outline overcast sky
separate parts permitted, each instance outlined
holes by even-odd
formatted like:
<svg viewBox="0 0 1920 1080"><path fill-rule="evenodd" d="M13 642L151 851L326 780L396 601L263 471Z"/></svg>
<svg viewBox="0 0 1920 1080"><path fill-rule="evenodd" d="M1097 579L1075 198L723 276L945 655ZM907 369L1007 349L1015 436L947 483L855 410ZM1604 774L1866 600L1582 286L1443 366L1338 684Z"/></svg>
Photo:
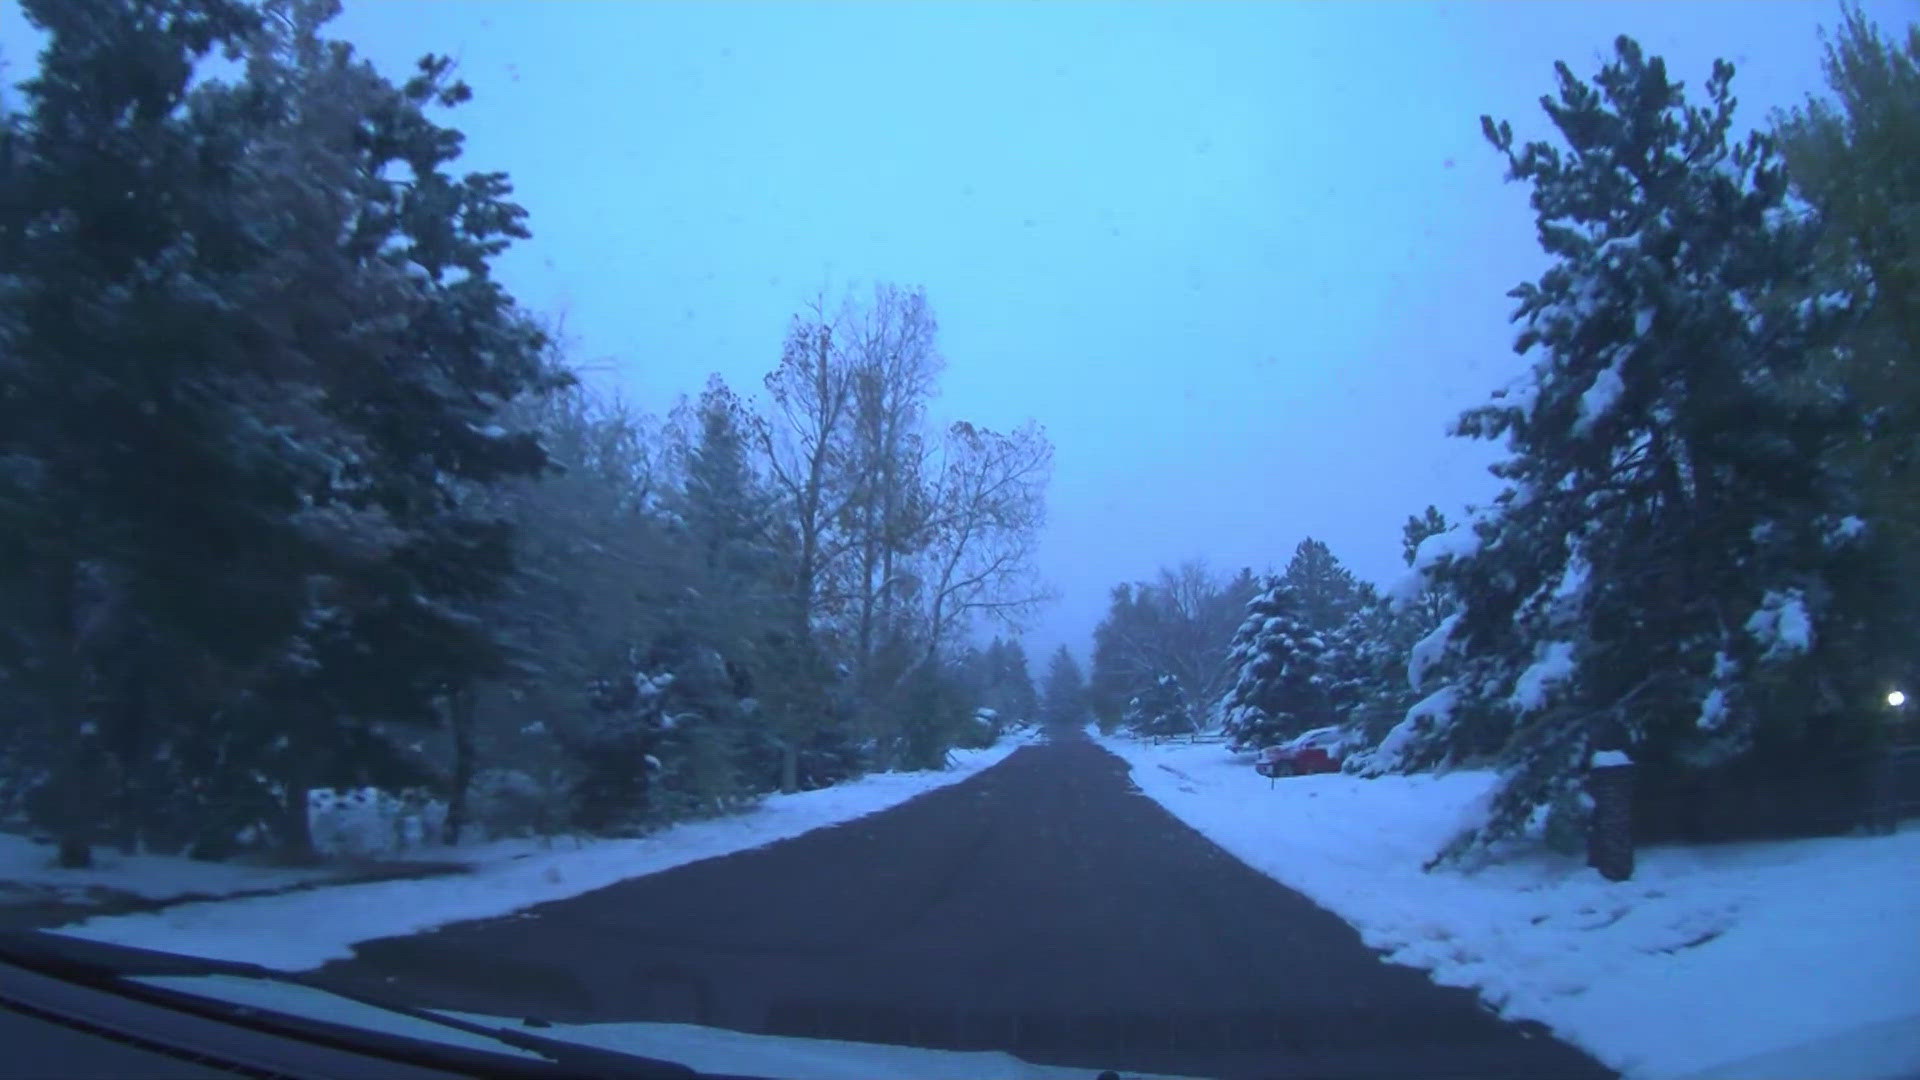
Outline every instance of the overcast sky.
<svg viewBox="0 0 1920 1080"><path fill-rule="evenodd" d="M1616 34L1631 34L1697 88L1717 55L1735 61L1743 127L1820 87L1818 27L1838 20L1836 3L957 3L769 4L351 0L335 29L397 78L421 52L452 53L477 97L451 120L469 135L467 167L508 170L536 234L502 263L502 278L531 309L564 314L577 359L603 365L593 377L659 413L714 372L751 391L776 359L786 321L811 293L885 280L926 286L949 364L938 413L1001 428L1037 418L1057 448L1040 569L1063 595L1027 636L1035 653L1065 641L1083 658L1110 585L1198 555L1220 568L1280 566L1302 536L1320 537L1362 577L1386 580L1399 570L1401 521L1431 502L1449 514L1493 494L1493 449L1444 436L1449 420L1516 375L1505 290L1542 269L1525 195L1478 133L1481 114L1510 119L1521 138L1546 134L1539 106L1558 58L1589 78ZM1884 29L1913 20L1912 0L1866 4ZM0 43L19 62L20 13L6 0Z"/></svg>

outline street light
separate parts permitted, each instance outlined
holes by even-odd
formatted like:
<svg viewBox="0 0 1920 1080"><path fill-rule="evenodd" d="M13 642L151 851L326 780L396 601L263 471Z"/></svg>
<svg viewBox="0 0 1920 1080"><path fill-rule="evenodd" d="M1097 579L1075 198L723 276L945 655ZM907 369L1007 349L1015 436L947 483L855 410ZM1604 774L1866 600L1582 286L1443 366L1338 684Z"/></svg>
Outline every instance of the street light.
<svg viewBox="0 0 1920 1080"><path fill-rule="evenodd" d="M1889 707L1895 708L1899 708L1903 706L1907 699L1906 695L1901 690L1892 690L1886 696L1886 702Z"/></svg>

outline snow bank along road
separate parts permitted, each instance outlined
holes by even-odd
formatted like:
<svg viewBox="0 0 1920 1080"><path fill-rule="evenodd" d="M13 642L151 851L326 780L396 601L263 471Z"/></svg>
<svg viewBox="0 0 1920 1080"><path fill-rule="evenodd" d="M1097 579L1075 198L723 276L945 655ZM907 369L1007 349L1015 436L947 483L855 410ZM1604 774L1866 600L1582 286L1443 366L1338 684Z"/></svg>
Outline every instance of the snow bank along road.
<svg viewBox="0 0 1920 1080"><path fill-rule="evenodd" d="M1216 744L1149 743L1118 737L1101 743L1133 765L1131 776L1146 795L1245 863L1335 912L1392 961L1426 970L1438 984L1470 987L1509 1018L1535 1020L1636 1080L1695 1076L1859 1078L1920 1075L1920 877L1920 829L1910 825L1893 835L1643 847L1632 880L1608 883L1576 859L1536 851L1469 873L1420 869L1458 830L1482 814L1497 777L1489 771L1363 779L1339 774L1293 778L1271 787L1250 769L1250 759Z"/></svg>
<svg viewBox="0 0 1920 1080"><path fill-rule="evenodd" d="M749 812L678 824L636 839L552 840L511 839L429 849L434 856L471 868L459 876L336 885L306 891L181 903L153 912L99 916L58 928L62 934L138 947L254 964L286 971L304 971L353 956L355 943L419 933L457 922L506 916L536 904L569 898L635 877L706 859L753 849L896 806L927 791L957 783L1003 759L1029 739L1024 735L989 748L954 752L947 771L873 774L826 789L765 797ZM102 867L87 871L48 870L49 850L22 841L0 844L0 884L14 880L69 889L134 891L151 898L287 889L286 871L205 863L176 857L117 858L103 851Z"/></svg>
<svg viewBox="0 0 1920 1080"><path fill-rule="evenodd" d="M1538 1027L1500 1021L1469 990L1436 986L1422 972L1381 962L1347 924L1208 843L1131 786L1125 763L1071 732L1057 742L1022 749L994 768L886 811L759 849L697 862L501 917L358 945L355 959L329 964L317 974L343 987L374 987L434 1007L575 1022L649 1020L707 1023L751 1032L1015 1052L1033 1062L1219 1076L1601 1077L1611 1073Z"/></svg>

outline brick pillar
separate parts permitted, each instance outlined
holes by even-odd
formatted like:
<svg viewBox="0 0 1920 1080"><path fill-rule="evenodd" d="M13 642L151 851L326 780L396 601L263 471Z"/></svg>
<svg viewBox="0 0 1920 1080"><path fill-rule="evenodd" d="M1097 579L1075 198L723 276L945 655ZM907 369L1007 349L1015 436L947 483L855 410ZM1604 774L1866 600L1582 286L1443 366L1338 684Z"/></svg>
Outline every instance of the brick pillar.
<svg viewBox="0 0 1920 1080"><path fill-rule="evenodd" d="M1632 878L1635 862L1631 815L1633 766L1629 764L1611 764L1589 768L1587 790L1594 804L1588 837L1587 863L1609 881L1623 881Z"/></svg>

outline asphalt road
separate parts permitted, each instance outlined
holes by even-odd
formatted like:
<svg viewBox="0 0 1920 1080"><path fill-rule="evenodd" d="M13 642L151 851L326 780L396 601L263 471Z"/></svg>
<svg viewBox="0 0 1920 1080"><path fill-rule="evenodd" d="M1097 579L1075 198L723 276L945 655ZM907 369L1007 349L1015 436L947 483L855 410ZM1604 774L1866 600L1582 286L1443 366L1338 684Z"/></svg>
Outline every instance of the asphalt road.
<svg viewBox="0 0 1920 1080"><path fill-rule="evenodd" d="M1230 857L1133 789L1124 763L1071 731L1050 744L1024 748L980 775L878 814L760 849L678 868L509 916L359 946L357 958L316 973L427 1005L558 1021L663 1020L713 1024L738 1030L964 1049L1006 1049L1038 1062L1229 1077L1605 1077L1613 1074L1536 1026L1500 1022L1468 991L1437 986L1416 970L1383 963L1344 922Z"/></svg>

